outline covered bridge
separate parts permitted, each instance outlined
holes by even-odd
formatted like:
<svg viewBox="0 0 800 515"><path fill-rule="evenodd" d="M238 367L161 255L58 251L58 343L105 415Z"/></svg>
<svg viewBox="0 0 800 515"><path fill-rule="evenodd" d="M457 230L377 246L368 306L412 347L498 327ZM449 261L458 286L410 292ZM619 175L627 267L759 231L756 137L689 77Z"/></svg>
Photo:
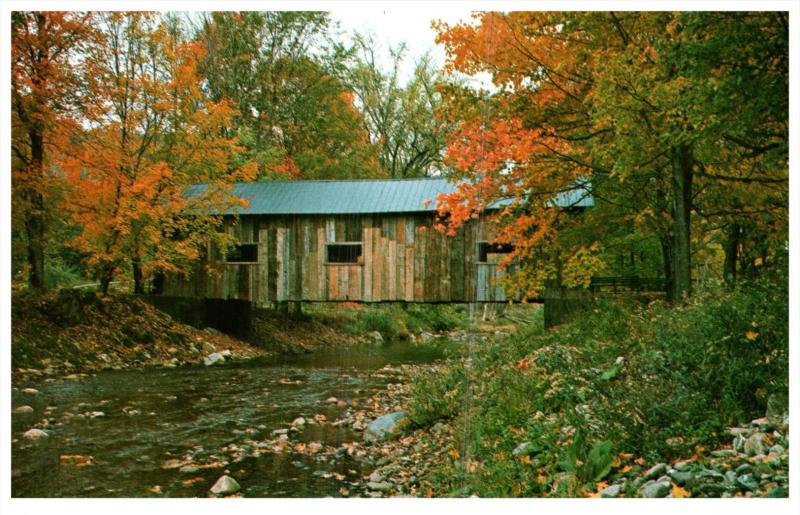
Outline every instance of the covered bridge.
<svg viewBox="0 0 800 515"><path fill-rule="evenodd" d="M468 224L450 238L432 228L436 220L435 202L438 194L454 192L456 186L441 178L394 180L282 181L236 184L234 194L249 201L248 207L238 209L238 223L235 216L227 217L225 227L239 241L234 250L224 255L210 247L206 262L186 278L175 275L165 278L162 294L172 296L247 300L260 307L278 302L335 301L376 302L502 302L515 297L518 293L503 291L498 260L511 249L488 244L491 238L482 217ZM584 190L559 195L555 200L560 207L582 208L592 204ZM209 265L216 273L205 272Z"/></svg>

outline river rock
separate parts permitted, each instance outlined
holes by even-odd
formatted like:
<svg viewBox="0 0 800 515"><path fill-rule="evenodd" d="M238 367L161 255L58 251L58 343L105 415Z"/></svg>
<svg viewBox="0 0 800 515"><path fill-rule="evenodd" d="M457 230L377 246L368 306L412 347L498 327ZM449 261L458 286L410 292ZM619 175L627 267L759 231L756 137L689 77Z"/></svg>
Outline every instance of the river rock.
<svg viewBox="0 0 800 515"><path fill-rule="evenodd" d="M742 489L747 490L754 492L758 491L759 487L758 483L751 474L745 474L736 478L736 482Z"/></svg>
<svg viewBox="0 0 800 515"><path fill-rule="evenodd" d="M523 456L527 456L532 454L537 450L533 443L528 441L529 442L523 442L516 446L512 452L512 456L516 457Z"/></svg>
<svg viewBox="0 0 800 515"><path fill-rule="evenodd" d="M406 418L407 414L403 411L400 411L384 415L376 419L369 424L364 431L364 441L378 441L385 440L399 433L399 423Z"/></svg>
<svg viewBox="0 0 800 515"><path fill-rule="evenodd" d="M620 494L621 490L621 485L617 484L613 484L600 491L600 496L603 498L615 498Z"/></svg>
<svg viewBox="0 0 800 515"><path fill-rule="evenodd" d="M34 395L38 394L39 392L37 389L33 388L24 388L20 390L23 393Z"/></svg>
<svg viewBox="0 0 800 515"><path fill-rule="evenodd" d="M646 480L652 479L661 476L667 472L667 465L664 463L659 463L646 471L643 477Z"/></svg>
<svg viewBox="0 0 800 515"><path fill-rule="evenodd" d="M34 410L31 406L27 405L24 405L14 408L13 413L18 414L26 413L30 413L34 411Z"/></svg>
<svg viewBox="0 0 800 515"><path fill-rule="evenodd" d="M220 365L225 363L225 357L220 353L214 352L204 358L204 364L207 366Z"/></svg>
<svg viewBox="0 0 800 515"><path fill-rule="evenodd" d="M371 331L367 336L373 343L378 344L383 343L384 339L380 332L378 331Z"/></svg>
<svg viewBox="0 0 800 515"><path fill-rule="evenodd" d="M738 452L743 452L746 439L742 434L737 434L733 440L732 445L733 449Z"/></svg>
<svg viewBox="0 0 800 515"><path fill-rule="evenodd" d="M765 449L764 440L766 436L764 433L759 432L753 434L745 440L744 448L744 452L749 456L757 456L765 454Z"/></svg>
<svg viewBox="0 0 800 515"><path fill-rule="evenodd" d="M37 440L43 438L49 437L49 435L46 431L36 428L32 428L25 432L22 436L29 440Z"/></svg>
<svg viewBox="0 0 800 515"><path fill-rule="evenodd" d="M722 458L735 456L737 453L737 451L733 449L720 449L718 450L714 450L710 453L713 457Z"/></svg>
<svg viewBox="0 0 800 515"><path fill-rule="evenodd" d="M427 332L422 331L419 335L419 340L424 343L434 338L434 335L428 332Z"/></svg>
<svg viewBox="0 0 800 515"><path fill-rule="evenodd" d="M643 497L650 498L659 498L667 496L671 491L671 484L668 482L657 481L657 482L648 483L643 486L640 492Z"/></svg>
<svg viewBox="0 0 800 515"><path fill-rule="evenodd" d="M290 424L294 427L297 427L306 425L306 419L302 417L297 417L299 418L294 419L292 423Z"/></svg>
<svg viewBox="0 0 800 515"><path fill-rule="evenodd" d="M671 478L677 485L682 486L692 479L692 473L687 470L674 470L669 474Z"/></svg>
<svg viewBox="0 0 800 515"><path fill-rule="evenodd" d="M785 452L785 448L779 444L776 444L769 448L769 453L772 454L782 454Z"/></svg>
<svg viewBox="0 0 800 515"><path fill-rule="evenodd" d="M211 493L218 495L226 495L235 493L240 490L240 486L236 480L227 475L224 475L220 477L210 489Z"/></svg>
<svg viewBox="0 0 800 515"><path fill-rule="evenodd" d="M366 486L369 490L381 492L387 492L391 491L394 486L392 483L384 481L380 482L375 482L369 481Z"/></svg>

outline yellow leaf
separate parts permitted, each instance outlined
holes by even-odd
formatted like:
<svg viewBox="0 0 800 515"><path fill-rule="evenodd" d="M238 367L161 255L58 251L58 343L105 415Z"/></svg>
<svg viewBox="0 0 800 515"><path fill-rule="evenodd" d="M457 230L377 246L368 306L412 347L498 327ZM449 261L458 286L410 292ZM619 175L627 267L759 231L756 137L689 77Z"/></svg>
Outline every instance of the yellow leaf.
<svg viewBox="0 0 800 515"><path fill-rule="evenodd" d="M628 472L632 469L631 465L627 465L620 469L621 474L622 473L626 473Z"/></svg>
<svg viewBox="0 0 800 515"><path fill-rule="evenodd" d="M449 456L455 459L459 457L459 452L455 449L451 449L448 453Z"/></svg>
<svg viewBox="0 0 800 515"><path fill-rule="evenodd" d="M529 465L532 464L532 461L530 456L529 455L525 455L520 458L520 461L524 463Z"/></svg>
<svg viewBox="0 0 800 515"><path fill-rule="evenodd" d="M675 498L686 498L691 497L691 494L686 490L677 485L673 485L672 489L672 493Z"/></svg>
<svg viewBox="0 0 800 515"><path fill-rule="evenodd" d="M758 337L759 333L752 331L748 331L745 335L748 340L753 341Z"/></svg>

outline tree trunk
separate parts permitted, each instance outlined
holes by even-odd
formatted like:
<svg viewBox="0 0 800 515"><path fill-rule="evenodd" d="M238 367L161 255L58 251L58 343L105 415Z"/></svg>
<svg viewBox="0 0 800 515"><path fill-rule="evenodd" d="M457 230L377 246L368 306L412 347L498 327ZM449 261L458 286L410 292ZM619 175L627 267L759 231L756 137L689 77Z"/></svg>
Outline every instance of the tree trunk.
<svg viewBox="0 0 800 515"><path fill-rule="evenodd" d="M134 294L145 294L143 273L142 268L141 261L138 255L134 255L131 259L132 272L134 284Z"/></svg>
<svg viewBox="0 0 800 515"><path fill-rule="evenodd" d="M44 270L44 198L41 190L44 164L43 157L44 152L43 137L39 131L31 130L29 134L31 145L31 158L28 181L24 196L28 204L24 222L27 240L27 259L30 267L29 276L29 284L31 288L45 289Z"/></svg>
<svg viewBox="0 0 800 515"><path fill-rule="evenodd" d="M113 277L113 273L114 269L113 265L105 265L102 269L100 273L99 279L100 283L100 290L103 295L108 295L110 285Z"/></svg>
<svg viewBox="0 0 800 515"><path fill-rule="evenodd" d="M666 292L667 299L674 299L674 277L672 261L672 236L669 234L664 234L660 236L663 270L665 280Z"/></svg>
<svg viewBox="0 0 800 515"><path fill-rule="evenodd" d="M674 289L672 297L673 302L680 302L691 293L691 269L690 218L692 194L692 183L693 175L692 171L693 161L690 147L686 144L680 144L670 149L674 211L673 228L673 253L672 258L674 277Z"/></svg>
<svg viewBox="0 0 800 515"><path fill-rule="evenodd" d="M723 271L723 279L730 285L734 285L737 277L737 270L738 252L741 235L741 229L738 223L733 223L728 230L724 248L725 257Z"/></svg>

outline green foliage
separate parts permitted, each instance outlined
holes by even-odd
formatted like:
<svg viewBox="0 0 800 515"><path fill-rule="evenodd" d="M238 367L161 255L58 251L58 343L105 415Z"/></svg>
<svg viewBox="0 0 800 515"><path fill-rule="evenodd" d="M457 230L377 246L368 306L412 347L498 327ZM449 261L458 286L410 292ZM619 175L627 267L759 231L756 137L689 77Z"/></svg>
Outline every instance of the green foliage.
<svg viewBox="0 0 800 515"><path fill-rule="evenodd" d="M466 326L468 322L464 308L441 305L378 305L351 307L335 310L335 316L344 317L344 331L352 335L363 335L378 330L385 340L408 339L412 333L417 334L424 331L433 332L442 332ZM331 313L319 308L318 312Z"/></svg>
<svg viewBox="0 0 800 515"><path fill-rule="evenodd" d="M86 280L81 275L79 271L75 266L71 265L59 256L52 256L45 260L45 284L47 288L54 289L69 287L79 284Z"/></svg>
<svg viewBox="0 0 800 515"><path fill-rule="evenodd" d="M482 467L462 478L480 496L574 495L610 474L617 452L633 453L652 462L690 456L697 445L714 446L726 440L724 429L764 415L768 395L788 391L788 283L785 265L762 272L758 282L744 283L732 291L709 287L696 293L690 301L676 308L657 300L646 305L634 301L602 300L584 316L549 333L533 328L516 336L471 346L469 369L463 370L463 361L454 361L415 380L411 413L417 423L429 423L442 416L465 421L461 443ZM454 485L443 482L442 491L449 491ZM453 475L464 473L454 464ZM464 385L452 383L463 376ZM511 452L524 444L515 457Z"/></svg>
<svg viewBox="0 0 800 515"><path fill-rule="evenodd" d="M413 383L413 398L409 405L409 417L413 424L420 426L426 426L442 419L447 419L452 417L458 412L464 397L464 389L466 385L466 371L462 364L454 361L443 366L424 371Z"/></svg>

